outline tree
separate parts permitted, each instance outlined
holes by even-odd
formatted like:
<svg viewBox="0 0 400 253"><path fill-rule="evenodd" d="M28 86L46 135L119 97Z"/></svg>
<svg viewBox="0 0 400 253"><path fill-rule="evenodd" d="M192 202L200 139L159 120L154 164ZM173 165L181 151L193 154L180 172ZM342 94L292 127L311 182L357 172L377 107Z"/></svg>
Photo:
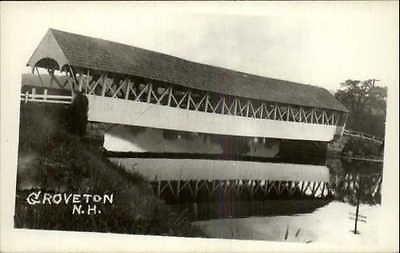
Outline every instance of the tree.
<svg viewBox="0 0 400 253"><path fill-rule="evenodd" d="M335 93L335 97L345 105L350 111L347 124L347 128L358 131L364 132L383 138L385 130L386 106L387 88L375 85L378 80L374 79L369 79L364 81L354 80L347 80L341 84L341 88Z"/></svg>

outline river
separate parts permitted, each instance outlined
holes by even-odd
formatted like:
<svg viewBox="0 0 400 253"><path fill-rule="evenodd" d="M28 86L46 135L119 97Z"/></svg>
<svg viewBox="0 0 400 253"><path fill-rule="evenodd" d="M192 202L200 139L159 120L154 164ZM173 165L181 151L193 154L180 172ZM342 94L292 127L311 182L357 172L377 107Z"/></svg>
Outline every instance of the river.
<svg viewBox="0 0 400 253"><path fill-rule="evenodd" d="M323 223L333 219L335 215L341 215L341 220L348 220L348 213L341 213L353 209L357 201L357 190L360 189L359 194L361 205L368 208L379 208L381 200L381 189L383 164L378 162L338 159L327 159L327 166L329 170L330 179L329 183L333 196L329 198L285 197L270 196L264 199L243 200L222 194L216 196L210 201L170 203L170 207L190 220L194 224L200 227L210 237L219 238L274 240L300 241L307 242L317 240L319 232L312 229L316 220Z"/></svg>

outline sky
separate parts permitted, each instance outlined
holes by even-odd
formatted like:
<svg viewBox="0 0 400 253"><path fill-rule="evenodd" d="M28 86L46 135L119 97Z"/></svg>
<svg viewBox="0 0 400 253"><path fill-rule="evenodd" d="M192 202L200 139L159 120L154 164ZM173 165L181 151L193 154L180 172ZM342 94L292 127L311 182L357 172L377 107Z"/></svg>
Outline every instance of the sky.
<svg viewBox="0 0 400 253"><path fill-rule="evenodd" d="M362 80L372 78L380 79L380 85L388 86L397 84L398 76L397 68L398 60L398 3L392 2L318 2L297 2L293 3L283 2L264 3L246 2L181 3L109 3L105 2L91 3L47 3L8 3L2 5L2 34L12 47L7 49L16 70L27 73L26 63L48 28L53 28L114 41L161 52L197 62L224 67L249 73L324 87L332 91L340 87L340 83L348 79Z"/></svg>

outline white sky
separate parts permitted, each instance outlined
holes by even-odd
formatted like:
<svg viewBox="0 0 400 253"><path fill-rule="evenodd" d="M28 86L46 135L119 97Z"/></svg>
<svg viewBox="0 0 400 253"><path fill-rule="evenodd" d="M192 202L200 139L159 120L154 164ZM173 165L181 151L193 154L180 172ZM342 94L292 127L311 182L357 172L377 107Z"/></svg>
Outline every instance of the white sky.
<svg viewBox="0 0 400 253"><path fill-rule="evenodd" d="M268 3L208 2L187 4L182 2L172 3L48 3L7 3L2 5L2 32L13 47L8 49L8 53L13 56L13 63L23 71L27 71L25 64L49 27L106 39L165 53L195 61L275 78L322 86L335 91L345 79L361 79L376 78L382 81L380 85L397 85L398 73L396 68L398 61L398 2L355 2L349 3L325 2L321 3L303 2L292 3L280 2Z"/></svg>

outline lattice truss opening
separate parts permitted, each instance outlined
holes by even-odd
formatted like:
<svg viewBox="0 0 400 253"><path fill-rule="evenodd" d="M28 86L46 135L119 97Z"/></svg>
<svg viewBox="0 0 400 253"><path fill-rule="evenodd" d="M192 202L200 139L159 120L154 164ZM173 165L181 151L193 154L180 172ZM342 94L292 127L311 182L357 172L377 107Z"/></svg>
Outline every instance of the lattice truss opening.
<svg viewBox="0 0 400 253"><path fill-rule="evenodd" d="M154 104L189 110L259 119L265 119L316 124L343 126L345 119L345 113L333 110L262 101L258 100L203 91L143 78L89 70L75 69L69 65L63 67L62 72L64 76L57 75L55 69L47 69L50 79L49 88L56 84L59 88L66 89L70 89L73 94L75 90L80 90L89 95L94 95ZM34 71L40 76L39 67L33 67Z"/></svg>

